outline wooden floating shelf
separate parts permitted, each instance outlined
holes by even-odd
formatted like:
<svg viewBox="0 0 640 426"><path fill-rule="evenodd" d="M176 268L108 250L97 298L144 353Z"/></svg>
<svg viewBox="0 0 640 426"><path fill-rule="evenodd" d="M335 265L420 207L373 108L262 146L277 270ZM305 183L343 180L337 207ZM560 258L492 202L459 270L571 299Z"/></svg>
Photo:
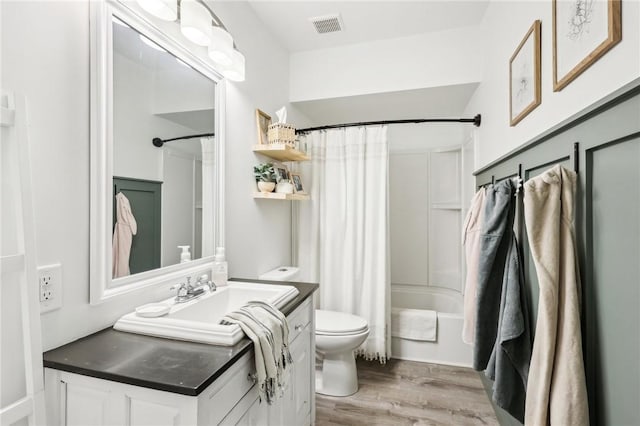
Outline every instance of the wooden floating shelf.
<svg viewBox="0 0 640 426"><path fill-rule="evenodd" d="M271 192L271 193L258 192L254 192L253 197L262 199L285 200L296 201L309 200L310 196L307 194L288 194Z"/></svg>
<svg viewBox="0 0 640 426"><path fill-rule="evenodd" d="M311 159L305 153L285 144L261 144L253 146L253 151L277 160L280 161L307 161Z"/></svg>

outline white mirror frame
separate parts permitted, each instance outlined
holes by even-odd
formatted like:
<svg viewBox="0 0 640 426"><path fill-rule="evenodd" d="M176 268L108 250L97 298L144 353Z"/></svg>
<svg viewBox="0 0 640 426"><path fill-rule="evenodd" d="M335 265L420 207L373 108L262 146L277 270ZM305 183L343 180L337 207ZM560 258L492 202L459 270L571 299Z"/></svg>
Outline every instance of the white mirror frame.
<svg viewBox="0 0 640 426"><path fill-rule="evenodd" d="M181 36L178 22L152 22L134 2L121 3L115 0L90 1L91 84L90 189L90 303L95 304L148 287L177 280L200 271L213 261L213 255L182 264L168 266L117 279L117 285L112 284L112 214L113 208L112 189L113 167L113 93L112 16L119 18L137 31L154 41L181 60L216 83L214 120L216 144L213 195L215 204L214 246L224 246L224 165L225 117L224 113L226 84L220 75L207 60L206 48L193 46Z"/></svg>

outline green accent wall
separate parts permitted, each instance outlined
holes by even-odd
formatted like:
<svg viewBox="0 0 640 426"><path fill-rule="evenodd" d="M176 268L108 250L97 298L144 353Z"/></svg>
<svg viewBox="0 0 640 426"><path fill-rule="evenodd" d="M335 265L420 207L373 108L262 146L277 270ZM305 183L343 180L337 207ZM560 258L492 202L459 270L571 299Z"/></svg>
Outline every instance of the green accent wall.
<svg viewBox="0 0 640 426"><path fill-rule="evenodd" d="M525 180L537 175L558 163L572 169L577 166L579 176L576 203L576 234L582 282L582 331L591 425L636 425L640 420L640 79L591 108L551 130L532 142L477 172L475 181L479 186L517 174L521 165ZM533 261L529 253L524 226L519 226L517 232L519 241L523 247L526 285L528 289L532 326L534 330L538 301L538 285ZM501 409L494 407L501 425L518 425L518 422ZM489 397L491 392L491 386L481 373ZM574 151L575 142L579 143L578 150Z"/></svg>
<svg viewBox="0 0 640 426"><path fill-rule="evenodd" d="M115 195L121 192L128 198L132 211L137 223L137 234L133 236L131 252L129 263L131 275L161 267L161 182L119 177L113 177L113 186L114 207L113 214L113 226L115 226L116 217L116 208Z"/></svg>

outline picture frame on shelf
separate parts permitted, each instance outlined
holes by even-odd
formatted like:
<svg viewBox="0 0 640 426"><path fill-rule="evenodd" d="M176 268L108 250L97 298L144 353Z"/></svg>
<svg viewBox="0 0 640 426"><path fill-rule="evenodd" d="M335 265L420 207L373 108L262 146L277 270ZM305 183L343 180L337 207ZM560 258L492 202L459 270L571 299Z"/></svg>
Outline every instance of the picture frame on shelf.
<svg viewBox="0 0 640 426"><path fill-rule="evenodd" d="M541 20L536 20L528 31L510 59L509 66L509 98L510 126L514 126L518 123L541 103Z"/></svg>
<svg viewBox="0 0 640 426"><path fill-rule="evenodd" d="M301 175L298 173L292 172L290 173L292 184L293 182L294 189L294 193L299 194L306 194L302 180Z"/></svg>
<svg viewBox="0 0 640 426"><path fill-rule="evenodd" d="M276 182L279 183L284 180L285 181L289 181L290 177L290 175L288 167L284 164L280 162L276 161L270 161L273 165L274 172L276 177Z"/></svg>
<svg viewBox="0 0 640 426"><path fill-rule="evenodd" d="M592 0L586 1L552 0L552 9L553 83L554 92L560 91L598 60L608 51L622 40L621 19L621 0Z"/></svg>
<svg viewBox="0 0 640 426"><path fill-rule="evenodd" d="M268 128L271 123L271 117L267 114L259 109L256 109L256 121L257 127L258 143L262 145L263 144L268 144Z"/></svg>

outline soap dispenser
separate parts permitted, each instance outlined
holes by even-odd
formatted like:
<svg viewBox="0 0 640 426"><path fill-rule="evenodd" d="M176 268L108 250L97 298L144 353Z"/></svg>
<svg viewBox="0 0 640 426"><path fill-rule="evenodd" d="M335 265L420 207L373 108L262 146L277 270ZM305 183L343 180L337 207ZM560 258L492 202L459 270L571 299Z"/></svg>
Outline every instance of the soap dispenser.
<svg viewBox="0 0 640 426"><path fill-rule="evenodd" d="M189 245L185 245L183 246L176 246L180 249L182 249L182 251L180 255L180 263L183 263L191 261L191 254L189 251L190 246Z"/></svg>
<svg viewBox="0 0 640 426"><path fill-rule="evenodd" d="M227 263L225 260L225 249L222 247L217 247L212 270L212 279L214 283L217 287L225 286L227 285L228 271Z"/></svg>

